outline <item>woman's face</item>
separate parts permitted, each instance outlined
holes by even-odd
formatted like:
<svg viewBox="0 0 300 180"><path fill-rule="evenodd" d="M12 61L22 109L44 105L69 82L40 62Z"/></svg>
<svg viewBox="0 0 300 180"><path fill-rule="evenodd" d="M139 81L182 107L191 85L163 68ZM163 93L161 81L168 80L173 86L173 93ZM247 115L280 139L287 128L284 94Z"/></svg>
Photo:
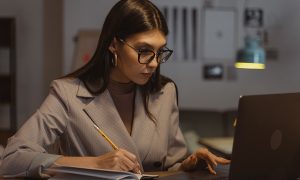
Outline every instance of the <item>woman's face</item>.
<svg viewBox="0 0 300 180"><path fill-rule="evenodd" d="M112 43L109 48L112 53L117 55L117 66L113 68L112 72L110 76L112 80L123 83L133 82L140 85L146 84L152 75L155 71L159 64L157 63L156 56L149 64L140 64L138 60L138 54L135 50L150 50L156 53L162 49L166 46L166 38L159 30L156 29L144 32L133 35L123 40L114 39Z"/></svg>

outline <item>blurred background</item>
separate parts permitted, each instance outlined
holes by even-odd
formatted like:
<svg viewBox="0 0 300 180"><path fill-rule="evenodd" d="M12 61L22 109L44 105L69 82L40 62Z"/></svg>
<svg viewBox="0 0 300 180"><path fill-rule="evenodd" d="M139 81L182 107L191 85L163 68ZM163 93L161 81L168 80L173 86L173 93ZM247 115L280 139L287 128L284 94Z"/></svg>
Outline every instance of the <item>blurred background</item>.
<svg viewBox="0 0 300 180"><path fill-rule="evenodd" d="M300 66L300 22L298 18L300 14L300 1L289 0L152 0L161 9L167 20L170 31L168 38L168 47L174 50L174 54L169 62L162 65L162 73L172 78L177 84L179 92L180 122L191 149L198 145L199 138L207 138L230 137L229 144L222 145L230 155L230 146L234 129L232 125L237 114L238 100L241 95L275 93L298 92L300 88L299 70ZM71 72L88 61L92 54L104 20L108 12L118 0L0 0L0 102L0 126L1 138L4 144L7 137L21 126L36 110L47 95L50 82L54 79ZM238 51L245 48L245 38L249 36L258 38L259 46L265 53L265 69L237 69L235 65Z"/></svg>

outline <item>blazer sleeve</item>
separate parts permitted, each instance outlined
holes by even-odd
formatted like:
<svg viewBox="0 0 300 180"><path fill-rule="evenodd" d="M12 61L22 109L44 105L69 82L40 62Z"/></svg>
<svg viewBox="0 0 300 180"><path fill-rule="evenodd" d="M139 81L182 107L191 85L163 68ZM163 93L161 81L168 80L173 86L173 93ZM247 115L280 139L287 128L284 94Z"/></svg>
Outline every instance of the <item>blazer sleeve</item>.
<svg viewBox="0 0 300 180"><path fill-rule="evenodd" d="M0 175L8 175L20 177L47 177L47 175L42 173L42 169L52 165L55 160L61 156L49 153L51 148L58 138L64 131L66 127L68 118L67 97L64 93L66 92L61 84L54 81L51 86L49 94L40 107L25 123L18 131L15 135L10 138L2 156L2 163L0 167Z"/></svg>
<svg viewBox="0 0 300 180"><path fill-rule="evenodd" d="M165 166L169 171L178 170L180 166L182 161L187 157L187 149L183 135L181 130L179 126L179 111L177 101L177 94L175 86L172 82L171 84L172 84L170 92L172 105L171 105L170 126L169 124L170 129L169 134L168 149L167 158L166 156Z"/></svg>

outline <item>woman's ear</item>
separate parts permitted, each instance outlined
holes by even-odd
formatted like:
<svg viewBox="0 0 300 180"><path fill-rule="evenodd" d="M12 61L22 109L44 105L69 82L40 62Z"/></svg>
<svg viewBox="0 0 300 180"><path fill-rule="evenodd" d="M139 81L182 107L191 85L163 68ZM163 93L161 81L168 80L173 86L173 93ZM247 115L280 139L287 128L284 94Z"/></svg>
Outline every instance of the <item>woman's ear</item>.
<svg viewBox="0 0 300 180"><path fill-rule="evenodd" d="M113 54L117 51L117 40L118 39L114 38L111 43L109 47L110 52Z"/></svg>

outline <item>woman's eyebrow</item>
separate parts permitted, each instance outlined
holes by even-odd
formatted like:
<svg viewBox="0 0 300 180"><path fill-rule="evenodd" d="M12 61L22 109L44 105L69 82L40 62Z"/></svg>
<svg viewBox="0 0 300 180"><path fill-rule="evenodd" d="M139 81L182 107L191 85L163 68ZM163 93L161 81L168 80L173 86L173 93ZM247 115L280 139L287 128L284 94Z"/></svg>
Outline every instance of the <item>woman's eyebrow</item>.
<svg viewBox="0 0 300 180"><path fill-rule="evenodd" d="M155 49L154 46L146 42L138 42L137 41L136 46L146 46L152 49ZM168 44L166 43L164 44L157 49L160 49L166 46Z"/></svg>

